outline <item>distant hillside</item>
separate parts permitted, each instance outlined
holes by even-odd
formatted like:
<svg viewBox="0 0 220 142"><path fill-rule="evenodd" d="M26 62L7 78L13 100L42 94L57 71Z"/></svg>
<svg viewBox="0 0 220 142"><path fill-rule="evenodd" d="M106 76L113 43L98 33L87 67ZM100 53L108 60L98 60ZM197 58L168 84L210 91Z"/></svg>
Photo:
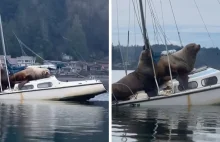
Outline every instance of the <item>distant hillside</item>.
<svg viewBox="0 0 220 142"><path fill-rule="evenodd" d="M197 56L197 60L195 66L196 67L204 66L205 65L219 69L220 69L220 49L218 48L206 48L202 47ZM138 61L139 56L142 50L142 47L138 46L124 47L122 45L122 54L123 54L125 59L126 59L127 51L126 51L128 48L128 61L130 65L127 68L132 70L136 68ZM123 69L123 66L121 65L122 61L121 59L120 50L118 46L112 46L112 59L113 67L112 65L113 70L116 69ZM152 48L154 52L155 53L159 53L166 50L165 47L165 45L153 45ZM177 50L182 49L178 46L174 45L168 45L168 50L172 50L173 49Z"/></svg>
<svg viewBox="0 0 220 142"><path fill-rule="evenodd" d="M21 56L21 49L13 33L13 30L21 40L28 46L46 59L53 60L57 60L61 59L61 53L65 53L72 56L75 60L79 60L82 58L89 60L95 58L99 59L108 56L109 34L108 30L109 28L108 14L109 0L1 0L0 5L0 13L2 16L5 38L7 49L7 53L13 56ZM27 55L32 55L30 52L26 51ZM0 50L0 54L2 54L2 50Z"/></svg>

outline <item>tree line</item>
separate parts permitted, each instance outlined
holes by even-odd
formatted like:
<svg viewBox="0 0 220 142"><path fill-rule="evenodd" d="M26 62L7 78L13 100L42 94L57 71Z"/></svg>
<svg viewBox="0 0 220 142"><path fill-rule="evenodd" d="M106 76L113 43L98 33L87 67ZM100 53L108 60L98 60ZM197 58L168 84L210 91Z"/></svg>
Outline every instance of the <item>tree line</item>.
<svg viewBox="0 0 220 142"><path fill-rule="evenodd" d="M124 61L128 62L129 63L128 68L132 70L136 68L138 63L139 57L140 54L143 49L143 46L130 46L128 47L124 46L120 46L122 48L119 48L119 46L115 46L113 44L112 49L112 68L115 69L124 69L123 64L122 66L122 61L121 54L123 57ZM220 69L220 63L219 65L220 57L220 49L216 47L212 47L208 48L202 47L198 53L197 55L197 59L195 65L195 67L208 66L218 69ZM162 51L166 51L165 45L159 44L154 44L156 45L152 45L152 49L155 55L160 55ZM181 49L181 47L176 45L172 45L172 44L167 46L168 48L168 50L175 50L177 51Z"/></svg>
<svg viewBox="0 0 220 142"><path fill-rule="evenodd" d="M31 49L40 55L45 59L50 60L61 60L62 53L72 56L74 60L84 60L99 59L108 56L109 27L108 14L108 0L44 0L1 0L0 9L0 13L2 17L5 39L7 54L9 54L13 57L22 55L21 48L13 32L17 35L19 39ZM28 55L33 55L32 53L25 50ZM0 52L2 55L2 49Z"/></svg>

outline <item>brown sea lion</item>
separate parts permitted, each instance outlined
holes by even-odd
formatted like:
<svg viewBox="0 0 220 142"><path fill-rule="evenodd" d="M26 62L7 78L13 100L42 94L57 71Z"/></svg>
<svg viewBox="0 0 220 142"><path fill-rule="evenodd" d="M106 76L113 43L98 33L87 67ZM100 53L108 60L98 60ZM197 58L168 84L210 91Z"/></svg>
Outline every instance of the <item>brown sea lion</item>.
<svg viewBox="0 0 220 142"><path fill-rule="evenodd" d="M169 55L170 63L172 74L180 83L182 87L183 85L183 89L187 89L188 85L188 75L194 68L195 63L197 54L198 53L200 49L200 44L190 43L180 50L174 53ZM165 80L163 81L166 81L170 79L169 69L168 58L167 56L161 56L161 57L157 64L157 69L158 69L157 73L158 78L161 78Z"/></svg>
<svg viewBox="0 0 220 142"><path fill-rule="evenodd" d="M16 82L20 81L22 83L20 83L18 88L20 89L21 88L28 82L32 80L35 80L49 77L50 75L50 73L48 69L33 67L34 68L30 67L32 68L26 68L26 69L16 73L15 74L10 76L10 81L13 82L13 81Z"/></svg>
<svg viewBox="0 0 220 142"><path fill-rule="evenodd" d="M7 75L6 70L5 71L2 67L1 69L1 82L2 90L4 90L8 88L9 86ZM12 87L14 87L15 83L16 82L14 82L9 79L10 85Z"/></svg>
<svg viewBox="0 0 220 142"><path fill-rule="evenodd" d="M147 92L151 91L155 88L154 73L153 71L152 62L149 50L143 50L140 55L139 60L139 62L136 70L133 72L124 77L120 80L117 82L112 84L112 92L114 96L112 96L112 99L115 100L115 99L120 100L128 100L130 96L131 96L137 92L138 91L145 90L145 92Z"/></svg>

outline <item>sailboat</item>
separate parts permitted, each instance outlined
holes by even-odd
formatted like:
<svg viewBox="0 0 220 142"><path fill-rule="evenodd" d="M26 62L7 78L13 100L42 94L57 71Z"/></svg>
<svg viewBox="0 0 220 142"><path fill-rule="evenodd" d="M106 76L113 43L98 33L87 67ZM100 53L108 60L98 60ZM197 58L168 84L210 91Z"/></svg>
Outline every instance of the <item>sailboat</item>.
<svg viewBox="0 0 220 142"><path fill-rule="evenodd" d="M106 92L106 90L104 86L100 80L96 80L96 79L80 81L63 82L58 80L55 76L51 76L47 78L36 80L31 81L27 83L20 89L18 89L18 84L15 84L13 89L10 85L8 68L6 67L7 78L8 80L9 85L8 89L2 91L2 87L0 83L1 88L0 99L1 100L17 100L21 101L26 100L54 100L58 101L61 100L70 101L68 100L75 101L73 100L80 101L86 101L102 93ZM4 55L4 61L7 66L6 59L6 55L4 39L3 30L2 26L1 15L0 16L0 22L1 38Z"/></svg>
<svg viewBox="0 0 220 142"><path fill-rule="evenodd" d="M139 91L135 94L132 96L134 97L127 101L117 101L116 97L116 101L112 103L113 106L117 106L138 107L154 105L189 105L187 106L196 105L213 105L220 104L220 71L216 69L206 66L203 67L199 68L192 71L189 75L189 79L188 84L189 88L187 90L183 90L179 83L176 79L171 79L168 83L161 86L158 86L158 92L157 96L151 97L149 97L147 93L144 91ZM143 11L142 0L139 0L140 7L140 11L142 23L143 35L145 46L146 47L150 48L149 41L149 40L146 35L146 32L144 16ZM167 87L173 89L166 89Z"/></svg>

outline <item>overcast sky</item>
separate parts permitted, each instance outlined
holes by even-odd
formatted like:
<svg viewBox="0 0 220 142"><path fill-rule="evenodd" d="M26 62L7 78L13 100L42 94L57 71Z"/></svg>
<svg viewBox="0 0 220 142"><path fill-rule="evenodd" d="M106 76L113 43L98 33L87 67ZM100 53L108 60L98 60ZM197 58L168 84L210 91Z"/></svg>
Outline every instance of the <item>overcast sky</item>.
<svg viewBox="0 0 220 142"><path fill-rule="evenodd" d="M171 0L176 20L180 33L182 40L184 45L193 42L201 44L204 47L208 47L212 46L212 42L209 37L201 18L195 5L194 0ZM143 45L143 41L136 17L134 17L134 9L133 5L132 0L130 0L130 27L129 24L129 0L113 0L112 3L112 36L113 44L118 44L117 16L117 8L116 1L118 2L118 12L119 34L119 40L122 45L127 45L127 33L129 27L130 31L130 45L135 43L135 36L136 38L136 44ZM214 45L220 47L220 3L216 0L196 0L198 6L203 18L206 25L214 42ZM172 12L169 2L169 0L162 0L163 13L165 26L165 31L168 38L171 43L176 44L180 44L178 37ZM147 28L151 44L157 43L154 39L154 34L152 20L150 13L148 3L146 6L147 16L146 14ZM153 0L154 5L156 10L156 13L162 27L162 16L160 0ZM145 0L143 0L144 8L145 6ZM138 4L139 0L135 0Z"/></svg>

